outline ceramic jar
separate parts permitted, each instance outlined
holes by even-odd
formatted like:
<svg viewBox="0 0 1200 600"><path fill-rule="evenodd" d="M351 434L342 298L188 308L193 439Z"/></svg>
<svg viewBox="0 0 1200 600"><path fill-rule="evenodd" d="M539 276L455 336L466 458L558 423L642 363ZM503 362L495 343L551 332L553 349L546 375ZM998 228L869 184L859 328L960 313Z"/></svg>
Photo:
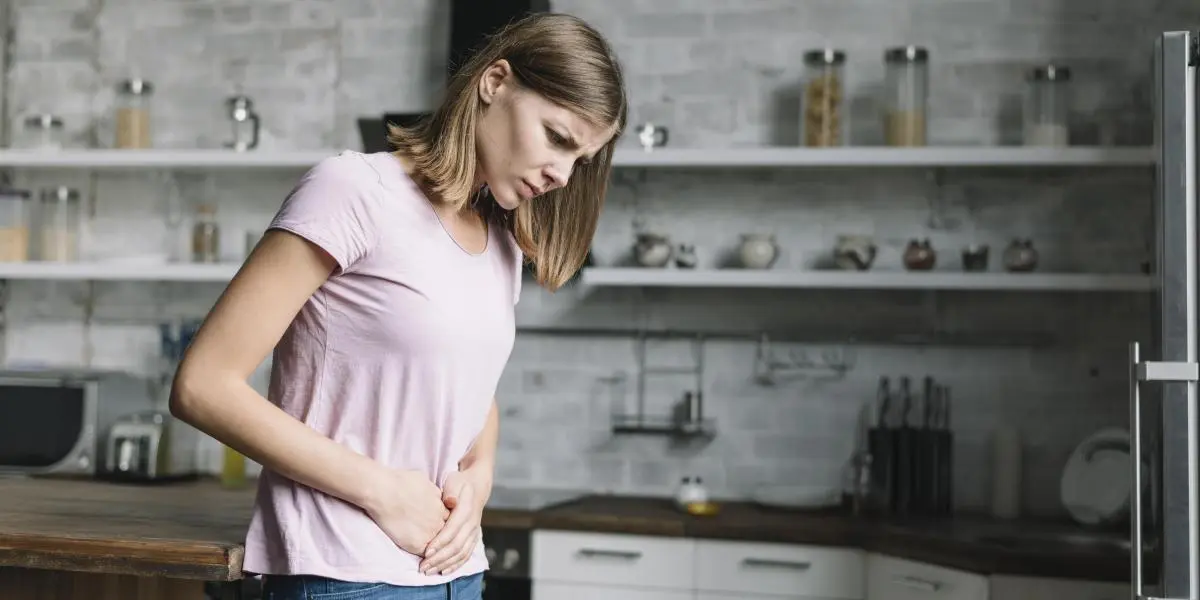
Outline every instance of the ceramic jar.
<svg viewBox="0 0 1200 600"><path fill-rule="evenodd" d="M1003 258L1005 268L1011 272L1029 272L1035 270L1037 266L1039 256L1038 251L1034 248L1031 240L1027 239L1013 239L1005 251Z"/></svg>
<svg viewBox="0 0 1200 600"><path fill-rule="evenodd" d="M918 240L912 238L909 242L903 255L903 262L906 269L916 271L923 271L932 270L936 263L936 253L932 247L928 239Z"/></svg>
<svg viewBox="0 0 1200 600"><path fill-rule="evenodd" d="M970 245L963 248L962 253L962 267L964 271L971 272L979 272L986 271L988 267L989 257L989 246L985 244L983 245Z"/></svg>
<svg viewBox="0 0 1200 600"><path fill-rule="evenodd" d="M853 270L864 271L870 268L877 254L877 248L870 236L860 235L839 235L834 248L834 260L837 266L844 270Z"/></svg>
<svg viewBox="0 0 1200 600"><path fill-rule="evenodd" d="M772 234L742 234L739 250L739 257L743 267L751 269L766 269L772 266L778 256L778 247Z"/></svg>
<svg viewBox="0 0 1200 600"><path fill-rule="evenodd" d="M654 233L642 233L637 236L637 241L635 245L635 254L638 264L645 267L664 267L672 257L672 244L667 236Z"/></svg>
<svg viewBox="0 0 1200 600"><path fill-rule="evenodd" d="M678 244L674 257L676 266L683 269L692 269L696 267L698 262L694 244Z"/></svg>

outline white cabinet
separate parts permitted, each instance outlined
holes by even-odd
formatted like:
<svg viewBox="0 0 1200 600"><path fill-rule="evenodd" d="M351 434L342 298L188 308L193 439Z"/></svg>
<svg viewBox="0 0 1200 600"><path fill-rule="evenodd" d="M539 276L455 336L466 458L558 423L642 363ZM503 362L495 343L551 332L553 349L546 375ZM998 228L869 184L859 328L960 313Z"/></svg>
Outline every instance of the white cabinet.
<svg viewBox="0 0 1200 600"><path fill-rule="evenodd" d="M696 542L696 588L700 593L735 594L764 595L777 597L861 600L864 596L863 574L864 570L864 554L859 550L829 547L767 543L754 543L701 540ZM723 600L729 596L716 595L711 600Z"/></svg>
<svg viewBox="0 0 1200 600"><path fill-rule="evenodd" d="M866 595L868 600L989 600L989 579L983 575L877 554L868 554L867 559Z"/></svg>
<svg viewBox="0 0 1200 600"><path fill-rule="evenodd" d="M627 600L694 600L694 595L692 591L636 589L612 586L591 586L584 584L576 584L556 582L541 582L535 580L532 590L532 600L612 600L616 599Z"/></svg>
<svg viewBox="0 0 1200 600"><path fill-rule="evenodd" d="M1131 586L1127 583L1108 582L1053 578L994 575L991 579L991 600L1126 600L1131 597Z"/></svg>

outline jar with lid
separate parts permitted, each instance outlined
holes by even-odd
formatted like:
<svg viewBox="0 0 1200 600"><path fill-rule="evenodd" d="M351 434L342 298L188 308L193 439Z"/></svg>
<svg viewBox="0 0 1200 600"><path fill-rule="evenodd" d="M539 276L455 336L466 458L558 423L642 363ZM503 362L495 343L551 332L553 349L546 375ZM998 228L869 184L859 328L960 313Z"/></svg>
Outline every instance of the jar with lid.
<svg viewBox="0 0 1200 600"><path fill-rule="evenodd" d="M195 220L192 232L192 253L194 262L203 263L215 263L219 261L219 227L216 221L216 209L214 205L205 203L197 206Z"/></svg>
<svg viewBox="0 0 1200 600"><path fill-rule="evenodd" d="M24 124L22 147L29 149L46 150L57 150L64 147L64 123L62 119L52 114L39 114L29 116L25 119Z"/></svg>
<svg viewBox="0 0 1200 600"><path fill-rule="evenodd" d="M845 52L829 48L809 51L804 54L804 62L806 70L802 101L802 138L806 147L827 147L844 145L847 131L844 76Z"/></svg>
<svg viewBox="0 0 1200 600"><path fill-rule="evenodd" d="M1069 68L1053 65L1047 65L1033 69L1029 74L1024 111L1023 135L1025 146L1065 146L1069 145L1068 125L1070 96L1069 92L1071 75Z"/></svg>
<svg viewBox="0 0 1200 600"><path fill-rule="evenodd" d="M134 78L122 82L118 87L118 95L116 109L116 126L114 146L121 149L139 149L150 148L152 144L151 133L151 101L153 86L145 80Z"/></svg>
<svg viewBox="0 0 1200 600"><path fill-rule="evenodd" d="M886 84L884 103L884 137L888 146L925 146L927 138L928 53L926 48L912 46L888 49L885 54Z"/></svg>
<svg viewBox="0 0 1200 600"><path fill-rule="evenodd" d="M38 232L39 240L39 259L45 261L65 262L76 260L78 251L77 245L80 211L80 195L77 189L64 186L58 186L41 190L39 212L40 227Z"/></svg>
<svg viewBox="0 0 1200 600"><path fill-rule="evenodd" d="M30 203L31 193L26 190L11 188L0 188L0 262L20 262L28 260L30 237Z"/></svg>

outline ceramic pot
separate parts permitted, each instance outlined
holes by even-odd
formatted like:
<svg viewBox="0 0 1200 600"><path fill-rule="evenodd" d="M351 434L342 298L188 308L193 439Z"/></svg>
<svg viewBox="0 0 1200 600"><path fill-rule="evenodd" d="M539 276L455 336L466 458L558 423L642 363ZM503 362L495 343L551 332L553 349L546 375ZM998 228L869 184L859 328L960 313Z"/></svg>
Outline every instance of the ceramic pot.
<svg viewBox="0 0 1200 600"><path fill-rule="evenodd" d="M1005 268L1011 272L1029 272L1035 270L1037 266L1039 256L1038 251L1034 248L1031 240L1027 239L1013 239L1005 251L1003 257Z"/></svg>
<svg viewBox="0 0 1200 600"><path fill-rule="evenodd" d="M906 269L916 271L923 271L932 270L936 264L936 253L931 246L930 241L926 239L921 240L911 239L908 244L904 253L903 258L904 265Z"/></svg>
<svg viewBox="0 0 1200 600"><path fill-rule="evenodd" d="M834 259L837 266L844 270L853 270L864 271L870 268L877 255L877 248L870 236L854 235L840 235L837 239L834 249Z"/></svg>
<svg viewBox="0 0 1200 600"><path fill-rule="evenodd" d="M638 264L645 267L664 267L672 257L672 246L669 238L661 234L649 233L642 233L637 236L637 241L635 245L635 254Z"/></svg>
<svg viewBox="0 0 1200 600"><path fill-rule="evenodd" d="M778 256L778 247L775 242L773 234L742 234L739 250L739 257L743 266L750 269L766 269L772 266Z"/></svg>
<svg viewBox="0 0 1200 600"><path fill-rule="evenodd" d="M981 272L988 270L989 254L989 246L985 245L970 245L962 249L962 267L964 271L973 272Z"/></svg>

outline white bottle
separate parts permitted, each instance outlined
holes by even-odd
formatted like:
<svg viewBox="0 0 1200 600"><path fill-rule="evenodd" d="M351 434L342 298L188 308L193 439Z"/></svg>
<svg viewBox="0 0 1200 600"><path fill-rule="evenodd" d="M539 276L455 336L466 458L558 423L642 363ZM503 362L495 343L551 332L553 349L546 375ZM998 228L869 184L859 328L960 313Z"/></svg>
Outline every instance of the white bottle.
<svg viewBox="0 0 1200 600"><path fill-rule="evenodd" d="M681 508L685 508L689 505L708 502L708 495L706 489L704 488L700 477L696 476L684 476L676 493L676 503Z"/></svg>
<svg viewBox="0 0 1200 600"><path fill-rule="evenodd" d="M1019 431L1014 426L1002 425L993 432L991 448L992 457L991 498L991 513L993 517L1009 519L1019 516L1021 490L1022 445Z"/></svg>

